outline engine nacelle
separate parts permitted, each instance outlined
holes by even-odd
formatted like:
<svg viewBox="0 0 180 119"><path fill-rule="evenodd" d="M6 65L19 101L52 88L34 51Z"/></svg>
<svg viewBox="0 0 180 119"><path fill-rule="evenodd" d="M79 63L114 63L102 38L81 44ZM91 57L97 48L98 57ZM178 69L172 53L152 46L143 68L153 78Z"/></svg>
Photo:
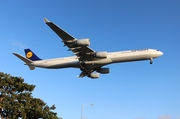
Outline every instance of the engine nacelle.
<svg viewBox="0 0 180 119"><path fill-rule="evenodd" d="M99 73L92 73L88 76L91 78L96 79L94 78L99 78L100 77Z"/></svg>
<svg viewBox="0 0 180 119"><path fill-rule="evenodd" d="M109 68L101 68L96 71L102 74L108 74L110 72Z"/></svg>
<svg viewBox="0 0 180 119"><path fill-rule="evenodd" d="M107 52L96 52L95 55L95 57L100 58L107 58Z"/></svg>
<svg viewBox="0 0 180 119"><path fill-rule="evenodd" d="M88 39L83 39L75 41L75 44L79 46L89 46L90 44L90 40Z"/></svg>

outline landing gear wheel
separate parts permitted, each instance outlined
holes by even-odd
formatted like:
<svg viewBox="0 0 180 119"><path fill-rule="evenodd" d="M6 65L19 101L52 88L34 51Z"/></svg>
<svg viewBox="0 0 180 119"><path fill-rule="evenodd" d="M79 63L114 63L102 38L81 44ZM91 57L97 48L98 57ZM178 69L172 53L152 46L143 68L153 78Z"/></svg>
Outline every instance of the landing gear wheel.
<svg viewBox="0 0 180 119"><path fill-rule="evenodd" d="M82 72L85 68L86 66L86 64L84 62L80 62L80 68Z"/></svg>
<svg viewBox="0 0 180 119"><path fill-rule="evenodd" d="M150 64L153 64L153 58L150 58Z"/></svg>

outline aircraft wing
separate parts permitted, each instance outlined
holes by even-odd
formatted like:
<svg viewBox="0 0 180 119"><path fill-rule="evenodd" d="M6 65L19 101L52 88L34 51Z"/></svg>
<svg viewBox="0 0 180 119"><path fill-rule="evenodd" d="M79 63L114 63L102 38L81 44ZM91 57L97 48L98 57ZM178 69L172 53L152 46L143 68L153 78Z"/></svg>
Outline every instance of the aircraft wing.
<svg viewBox="0 0 180 119"><path fill-rule="evenodd" d="M48 20L45 17L44 19L45 23L61 38L63 43L65 43L63 44L69 48L69 50L70 50L78 57L80 61L84 61L93 60L94 58L94 54L96 52L87 46L81 46L75 45L75 42L78 40L60 28L52 22Z"/></svg>

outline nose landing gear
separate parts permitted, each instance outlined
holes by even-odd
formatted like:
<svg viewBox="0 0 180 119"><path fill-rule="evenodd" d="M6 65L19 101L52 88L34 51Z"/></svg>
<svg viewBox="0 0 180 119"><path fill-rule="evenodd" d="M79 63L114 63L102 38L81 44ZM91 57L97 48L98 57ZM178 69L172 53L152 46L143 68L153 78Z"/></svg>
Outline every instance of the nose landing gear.
<svg viewBox="0 0 180 119"><path fill-rule="evenodd" d="M150 64L153 64L153 58L150 58Z"/></svg>

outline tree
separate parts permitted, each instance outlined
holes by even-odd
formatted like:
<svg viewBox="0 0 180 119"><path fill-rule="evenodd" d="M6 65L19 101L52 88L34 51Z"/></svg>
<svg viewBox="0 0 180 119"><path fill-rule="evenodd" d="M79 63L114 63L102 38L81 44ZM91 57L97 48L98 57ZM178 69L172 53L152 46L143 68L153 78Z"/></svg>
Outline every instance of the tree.
<svg viewBox="0 0 180 119"><path fill-rule="evenodd" d="M16 77L9 75L11 74L6 74L2 72L0 72L0 118L5 119L15 119L19 118L26 119L40 119L38 118L45 119L58 119L57 114L52 111L53 110L55 109L55 105L53 105L50 107L44 102L41 99L37 98L33 98L31 94L35 87L35 85L30 85L26 83L24 83L24 79L20 77Z"/></svg>

